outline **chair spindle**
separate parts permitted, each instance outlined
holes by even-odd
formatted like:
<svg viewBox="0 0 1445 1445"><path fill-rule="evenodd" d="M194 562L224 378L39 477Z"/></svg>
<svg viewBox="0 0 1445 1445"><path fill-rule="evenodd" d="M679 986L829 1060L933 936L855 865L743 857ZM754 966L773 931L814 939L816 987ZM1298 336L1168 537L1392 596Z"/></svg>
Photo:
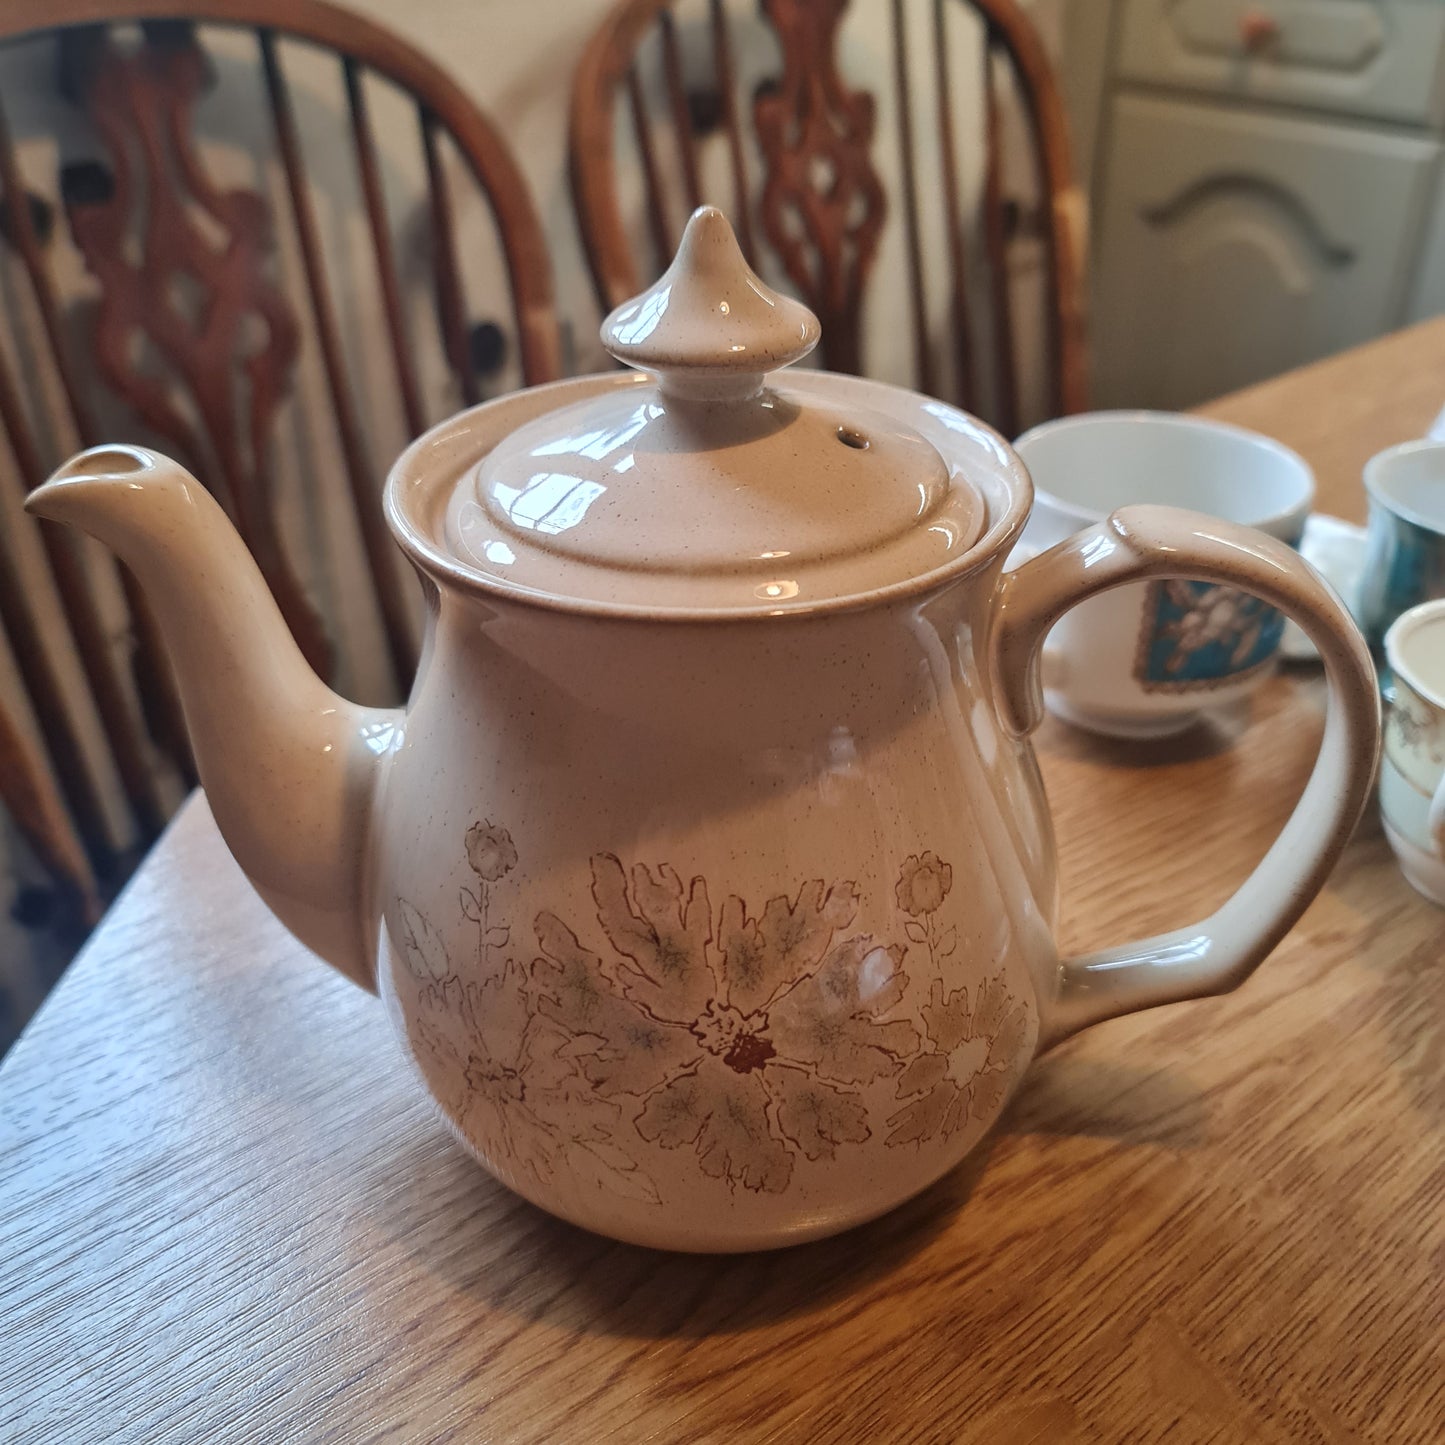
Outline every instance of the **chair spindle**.
<svg viewBox="0 0 1445 1445"><path fill-rule="evenodd" d="M975 379L964 231L959 187L957 143L955 134L945 6L950 0L933 0L935 78L938 100L940 155L950 273L950 310L955 374L953 395L960 406L976 407Z"/></svg>
<svg viewBox="0 0 1445 1445"><path fill-rule="evenodd" d="M1001 118L995 71L994 34L990 26L983 51L982 72L985 117L986 151L984 190L984 227L991 282L991 317L995 359L994 424L1008 437L1018 431L1018 404L1013 323L1003 205Z"/></svg>
<svg viewBox="0 0 1445 1445"><path fill-rule="evenodd" d="M671 231L668 225L660 175L643 88L636 64L627 71L627 85L631 117L645 185L649 229L655 253L656 270L661 271L670 263L674 247Z"/></svg>
<svg viewBox="0 0 1445 1445"><path fill-rule="evenodd" d="M163 827L164 812L139 729L111 655L106 632L75 546L51 527L41 527L43 546L89 687L107 733L120 781L141 828L152 837ZM86 446L94 444L95 432L69 360L48 268L34 231L5 114L0 107L0 188L7 226L20 255L79 441ZM46 475L33 436L24 420L18 391L7 367L3 388L5 428L26 489L39 485ZM137 664L165 668L158 637L131 574L122 567L120 573L137 638ZM168 700L178 719L180 710L172 693ZM42 694L47 691L43 680L32 674Z"/></svg>
<svg viewBox="0 0 1445 1445"><path fill-rule="evenodd" d="M103 864L111 852L103 805L77 735L71 722L59 682L42 639L39 625L19 584L8 549L0 549L0 622L70 808L97 860Z"/></svg>
<svg viewBox="0 0 1445 1445"><path fill-rule="evenodd" d="M75 895L83 925L91 927L99 920L102 906L94 872L66 808L67 800L58 795L41 758L23 737L8 709L0 705L0 794L6 809L45 867Z"/></svg>
<svg viewBox="0 0 1445 1445"><path fill-rule="evenodd" d="M320 349L347 478L370 567L375 578L390 658L398 679L409 679L414 661L408 618L393 578L394 552L379 506L379 488L367 462L341 348L334 309L323 262L289 91L278 57L275 32L261 27L257 31L274 131L281 159Z"/></svg>
<svg viewBox="0 0 1445 1445"><path fill-rule="evenodd" d="M671 9L664 8L658 16L668 93L683 171L684 184L689 210L694 210L702 203L696 144L686 92L675 22Z"/></svg>
<svg viewBox="0 0 1445 1445"><path fill-rule="evenodd" d="M352 132L386 322L392 344L395 369L405 420L410 436L415 437L427 428L422 406L413 352L405 324L395 257L363 77L359 65L351 56L341 57Z"/></svg>
<svg viewBox="0 0 1445 1445"><path fill-rule="evenodd" d="M745 258L753 266L757 265L745 146L739 114L736 74L727 15L722 0L709 0L715 75L728 142L734 194L732 222Z"/></svg>
<svg viewBox="0 0 1445 1445"><path fill-rule="evenodd" d="M465 310L463 289L455 245L455 230L450 190L438 143L436 117L427 109L419 105L418 110L427 179L437 306L445 350L456 377L463 402L466 406L476 405L482 400L463 321Z"/></svg>
<svg viewBox="0 0 1445 1445"><path fill-rule="evenodd" d="M908 63L906 20L903 0L891 0L895 86L898 109L898 124L910 293L910 305L914 338L915 370L918 389L926 394L934 394L935 387L924 290L922 254Z"/></svg>

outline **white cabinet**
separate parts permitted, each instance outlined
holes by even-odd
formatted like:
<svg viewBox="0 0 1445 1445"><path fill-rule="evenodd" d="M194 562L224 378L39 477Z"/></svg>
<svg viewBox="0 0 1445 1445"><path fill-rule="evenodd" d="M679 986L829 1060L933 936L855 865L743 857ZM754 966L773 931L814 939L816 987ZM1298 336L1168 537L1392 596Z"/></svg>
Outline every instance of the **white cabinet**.
<svg viewBox="0 0 1445 1445"><path fill-rule="evenodd" d="M1086 57L1102 45L1109 56L1092 157L1094 394L1097 405L1185 407L1445 310L1445 0L1078 0L1068 32Z"/></svg>
<svg viewBox="0 0 1445 1445"><path fill-rule="evenodd" d="M1423 124L1438 112L1445 8L1438 0L1121 0L1119 76L1132 80L1198 90L1234 97Z"/></svg>
<svg viewBox="0 0 1445 1445"><path fill-rule="evenodd" d="M1116 96L1096 207L1094 327L1096 404L1184 407L1377 335L1402 321L1439 146L1435 140L1342 123L1133 94Z"/></svg>
<svg viewBox="0 0 1445 1445"><path fill-rule="evenodd" d="M1405 319L1414 322L1445 313L1445 184L1437 182L1413 283L1411 297Z"/></svg>

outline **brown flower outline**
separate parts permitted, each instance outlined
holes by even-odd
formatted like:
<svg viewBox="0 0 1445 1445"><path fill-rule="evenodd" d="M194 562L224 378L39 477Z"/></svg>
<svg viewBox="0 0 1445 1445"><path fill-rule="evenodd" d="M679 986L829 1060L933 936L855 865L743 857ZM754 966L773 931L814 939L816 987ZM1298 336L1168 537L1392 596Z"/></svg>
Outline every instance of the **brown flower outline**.
<svg viewBox="0 0 1445 1445"><path fill-rule="evenodd" d="M952 956L956 949L957 929L950 927L941 937L937 934L934 916L942 906L952 887L952 867L930 850L918 855L911 855L905 859L895 886L895 895L901 910L910 916L904 925L905 934L911 942L926 945L931 966L936 971L941 961Z"/></svg>
<svg viewBox="0 0 1445 1445"><path fill-rule="evenodd" d="M600 854L591 859L596 917L613 953L594 954L558 916L544 911L535 919L540 955L532 974L544 994L543 1011L572 1037L568 1050L601 1098L634 1097L633 1123L640 1137L665 1149L692 1148L705 1175L758 1192L780 1193L789 1186L796 1158L833 1159L841 1145L871 1137L861 1087L898 1072L919 1044L912 1022L885 1017L901 1001L907 980L899 967L904 950L849 932L859 905L853 882L806 881L793 897L775 895L754 918L738 895L730 895L714 916L705 878L685 884L672 867L625 869L616 855Z"/></svg>
<svg viewBox="0 0 1445 1445"><path fill-rule="evenodd" d="M497 882L515 867L518 861L518 855L512 839L507 829L489 821L472 823L466 834L465 843L469 866L483 881L491 883Z"/></svg>
<svg viewBox="0 0 1445 1445"><path fill-rule="evenodd" d="M479 879L475 889L463 887L460 893L461 908L465 917L479 925L478 960L485 966L489 949L505 947L510 939L510 930L505 926L494 928L490 925L490 889L516 866L519 857L508 829L489 821L472 823L465 836L465 847L469 866Z"/></svg>
<svg viewBox="0 0 1445 1445"><path fill-rule="evenodd" d="M945 1140L963 1128L969 1117L987 1122L998 1111L1016 1072L1027 1029L1026 1007L1012 998L1001 975L980 982L971 1009L966 986L945 994L942 981L936 978L921 1011L928 1043L900 1074L896 1097L905 1105L889 1118L889 1146Z"/></svg>
<svg viewBox="0 0 1445 1445"><path fill-rule="evenodd" d="M551 1181L563 1163L576 1182L655 1205L661 1201L654 1182L613 1138L620 1116L619 1106L599 1097L565 1052L570 1038L538 1010L539 998L522 963L509 959L499 966L487 963L487 948L504 946L511 933L505 925L488 930L489 889L517 864L517 852L507 831L487 823L468 830L468 860L479 879L478 894L462 889L462 913L482 927L478 953L480 981L463 983L448 954L445 941L420 911L401 898L396 902L400 956L417 989L418 1011L407 1022L413 1048L437 1066L433 1078L451 1083L450 1096L439 1099L446 1111L492 1162L543 1184Z"/></svg>
<svg viewBox="0 0 1445 1445"><path fill-rule="evenodd" d="M921 1012L926 1040L909 1017L893 1017L906 994L905 949L854 930L859 900L853 882L815 879L767 900L755 917L735 894L714 911L704 877L685 883L670 865L625 867L612 853L592 858L592 902L607 948L594 953L565 922L546 909L534 918L539 954L529 963L493 960L512 937L506 923L490 926L491 890L517 866L517 851L506 829L487 820L466 830L466 857L478 884L461 890L461 913L479 926L475 981L462 982L441 936L404 900L397 901L399 951L421 1004L407 1024L416 1050L444 1066L432 1075L454 1095L442 1104L487 1158L518 1175L548 1183L563 1168L578 1182L656 1204L661 1195L625 1144L631 1134L666 1150L690 1149L705 1175L757 1192L780 1193L792 1182L797 1159L826 1160L873 1136L863 1089L885 1080L903 1106L887 1119L889 1146L950 1138L971 1118L991 1119L1009 1088L1028 1018L999 976L979 985L971 1008L966 988L946 993L936 978ZM957 929L935 930L954 878L949 864L928 850L905 858L894 891L911 943L926 945L934 969L956 951Z"/></svg>
<svg viewBox="0 0 1445 1445"><path fill-rule="evenodd" d="M916 918L922 918L937 912L951 891L952 879L951 865L939 859L930 849L921 855L911 855L904 861L895 888L895 895L902 911Z"/></svg>

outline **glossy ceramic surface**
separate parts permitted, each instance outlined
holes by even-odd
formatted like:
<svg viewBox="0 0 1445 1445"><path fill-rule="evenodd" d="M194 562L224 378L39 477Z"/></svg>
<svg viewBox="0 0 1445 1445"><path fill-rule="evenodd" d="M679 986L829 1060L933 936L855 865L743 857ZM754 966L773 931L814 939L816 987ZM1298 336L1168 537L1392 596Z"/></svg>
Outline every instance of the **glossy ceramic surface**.
<svg viewBox="0 0 1445 1445"><path fill-rule="evenodd" d="M1408 881L1425 896L1445 906L1445 600L1418 605L1400 617L1386 633L1385 652L1393 677L1393 694L1385 729L1379 796L1386 833Z"/></svg>
<svg viewBox="0 0 1445 1445"><path fill-rule="evenodd" d="M935 454L978 515L978 536L930 566L879 573L868 591L733 603L708 560L705 601L543 591L476 563L453 530L487 457L550 412L634 395L649 382L612 374L518 394L463 413L414 443L388 482L387 517L425 582L429 639L406 712L361 709L331 694L306 668L246 551L209 495L177 466L138 448L101 448L78 457L28 499L31 510L90 529L135 569L156 605L174 659L204 783L220 829L261 896L302 941L384 999L399 1038L457 1137L498 1177L546 1209L618 1238L678 1249L733 1250L780 1245L841 1229L903 1201L957 1162L996 1118L1035 1052L1103 1017L1235 986L1267 954L1318 890L1368 795L1379 732L1369 655L1337 601L1287 547L1257 533L1170 508L1126 508L1005 575L1029 507L1029 479L1002 439L953 408L861 380L815 375L791 379L807 409L873 410ZM1026 735L1039 721L1042 638L1075 602L1178 571L1247 589L1295 616L1320 649L1331 693L1321 755L1294 816L1256 874L1213 916L1169 934L1071 960L1056 952L1057 882L1047 809ZM791 486L806 529L832 507L825 475L801 455ZM657 555L678 538L674 514L658 522ZM679 497L696 477L679 466Z"/></svg>
<svg viewBox="0 0 1445 1445"><path fill-rule="evenodd" d="M1364 481L1369 500L1367 549L1360 589L1360 615L1370 646L1380 651L1387 630L1401 614L1418 604L1445 596L1445 441L1415 441L1391 448L1372 458L1365 468Z"/></svg>
<svg viewBox="0 0 1445 1445"><path fill-rule="evenodd" d="M1044 681L1049 709L1089 730L1124 737L1158 736L1181 730L1196 721L1202 706L1233 702L1263 680L1278 654L1285 619L1278 610L1235 588L1175 577L1120 590L1084 604L1062 620L1046 643ZM1296 547L1313 501L1315 480L1299 455L1267 437L1219 422L1161 412L1102 412L1060 419L1032 429L1015 444L1035 484L1035 504L1024 538L1025 554L1056 543L1117 507L1144 502L1184 507L1254 528Z"/></svg>
<svg viewBox="0 0 1445 1445"><path fill-rule="evenodd" d="M954 564L971 550L985 526L979 478L962 468L938 425L922 429L886 396L811 385L805 375L775 371L805 356L818 339L818 323L803 306L770 290L748 267L721 212L702 207L689 224L674 264L649 291L618 309L603 325L603 340L618 361L649 368L630 386L563 390L546 413L503 437L459 486L445 478L452 499L444 548L506 589L606 606L739 612L792 611L830 603ZM1014 461L1002 455L968 459L989 474Z"/></svg>

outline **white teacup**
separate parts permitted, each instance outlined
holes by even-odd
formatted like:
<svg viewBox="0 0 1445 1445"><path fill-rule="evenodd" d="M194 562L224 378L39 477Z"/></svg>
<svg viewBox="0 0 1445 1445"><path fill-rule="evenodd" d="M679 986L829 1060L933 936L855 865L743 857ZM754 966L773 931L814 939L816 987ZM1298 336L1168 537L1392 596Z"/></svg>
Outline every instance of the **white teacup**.
<svg viewBox="0 0 1445 1445"><path fill-rule="evenodd" d="M1394 680L1392 703L1386 724L1380 774L1379 795L1386 835L1407 880L1431 901L1445 905L1445 599L1419 605L1401 615L1386 632L1384 647Z"/></svg>
<svg viewBox="0 0 1445 1445"><path fill-rule="evenodd" d="M1045 648L1043 677L1047 706L1060 717L1095 732L1137 738L1168 735L1191 725L1204 705L1229 702L1249 691L1274 664L1284 623L1278 611L1233 588L1181 579L1126 586L1077 606L1056 624ZM1291 545L1297 545L1314 498L1314 474L1298 454L1265 436L1215 421L1169 413L1120 410L1062 418L1031 429L1015 443L1036 485L1035 505L1020 545L1028 552L1047 549L1126 504L1149 502L1181 507L1257 528Z"/></svg>

